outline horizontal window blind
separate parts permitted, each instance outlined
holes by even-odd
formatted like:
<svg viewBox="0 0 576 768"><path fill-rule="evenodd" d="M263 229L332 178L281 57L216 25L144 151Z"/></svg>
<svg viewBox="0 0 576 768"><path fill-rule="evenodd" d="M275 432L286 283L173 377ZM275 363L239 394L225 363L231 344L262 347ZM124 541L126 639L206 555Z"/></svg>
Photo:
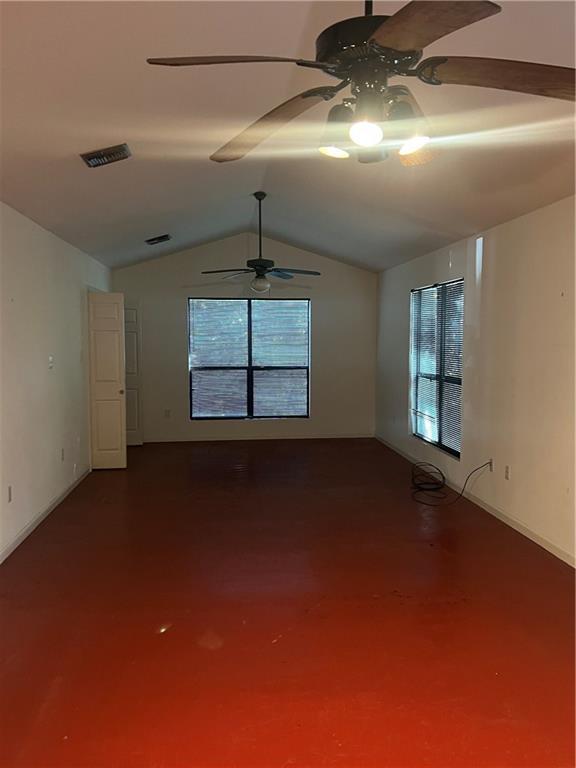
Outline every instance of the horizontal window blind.
<svg viewBox="0 0 576 768"><path fill-rule="evenodd" d="M193 416L203 418L219 418L230 417L239 418L248 416L247 399L247 370L232 369L196 369L192 378L192 392Z"/></svg>
<svg viewBox="0 0 576 768"><path fill-rule="evenodd" d="M191 367L224 366L248 366L248 310L246 301L226 300L194 300L190 313L190 357Z"/></svg>
<svg viewBox="0 0 576 768"><path fill-rule="evenodd" d="M413 433L417 436L459 457L461 448L462 372L464 289L463 279L448 283L426 287L412 291L411 298L410 373L411 420Z"/></svg>
<svg viewBox="0 0 576 768"><path fill-rule="evenodd" d="M285 416L297 416L306 415L308 408L308 369L268 369L264 370L256 369L253 375L253 411L255 417L271 417L276 416L280 413Z"/></svg>
<svg viewBox="0 0 576 768"><path fill-rule="evenodd" d="M223 418L276 418L307 417L309 412L309 300L193 299L189 299L189 358L191 419Z"/></svg>
<svg viewBox="0 0 576 768"><path fill-rule="evenodd" d="M252 300L252 366L308 366L309 348L308 330L309 332L308 302L299 300Z"/></svg>

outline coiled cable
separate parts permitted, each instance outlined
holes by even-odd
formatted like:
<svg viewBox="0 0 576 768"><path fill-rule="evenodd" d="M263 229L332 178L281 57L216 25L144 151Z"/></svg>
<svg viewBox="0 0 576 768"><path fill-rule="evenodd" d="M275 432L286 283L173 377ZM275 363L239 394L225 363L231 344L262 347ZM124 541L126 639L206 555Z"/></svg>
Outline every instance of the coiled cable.
<svg viewBox="0 0 576 768"><path fill-rule="evenodd" d="M419 462L412 465L412 497L414 501L430 506L441 506L453 504L463 497L469 480L477 471L492 465L492 459L471 470L466 478L461 491L457 493L451 489L447 492L446 478L443 472L433 464L426 462ZM450 498L453 493L457 494Z"/></svg>

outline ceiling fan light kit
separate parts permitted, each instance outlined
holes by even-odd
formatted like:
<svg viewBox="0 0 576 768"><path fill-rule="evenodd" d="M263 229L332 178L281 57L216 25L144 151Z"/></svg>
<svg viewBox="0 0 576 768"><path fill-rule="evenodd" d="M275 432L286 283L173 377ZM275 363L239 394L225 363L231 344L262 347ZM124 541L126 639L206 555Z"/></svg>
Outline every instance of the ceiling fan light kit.
<svg viewBox="0 0 576 768"><path fill-rule="evenodd" d="M388 85L392 77L415 78L428 85L450 84L491 88L575 101L575 72L573 68L519 61L463 56L436 56L421 60L424 48L445 36L499 13L502 7L489 0L413 0L391 16L372 15L372 1L365 2L365 15L337 22L321 32L316 41L316 60L263 56L208 56L147 59L150 64L173 67L218 64L265 63L288 63L319 70L339 80L338 85L313 88L296 95L269 111L211 155L212 161L225 162L241 159L284 125L318 104L332 99L345 88L350 88L352 94L341 106L354 107L354 116L349 129L349 138L361 148L376 147L382 142L393 103L406 101L411 105L416 123L424 116L408 88ZM345 145L325 143L324 137L317 148L328 157L343 158L352 154ZM406 140L413 139L399 159L409 156L417 143L413 135ZM428 133L420 130L420 139L429 138ZM355 152L357 159L363 162L361 154Z"/></svg>
<svg viewBox="0 0 576 768"><path fill-rule="evenodd" d="M271 287L271 283L266 276L258 275L251 281L250 286L252 290L258 293L261 293L269 291Z"/></svg>

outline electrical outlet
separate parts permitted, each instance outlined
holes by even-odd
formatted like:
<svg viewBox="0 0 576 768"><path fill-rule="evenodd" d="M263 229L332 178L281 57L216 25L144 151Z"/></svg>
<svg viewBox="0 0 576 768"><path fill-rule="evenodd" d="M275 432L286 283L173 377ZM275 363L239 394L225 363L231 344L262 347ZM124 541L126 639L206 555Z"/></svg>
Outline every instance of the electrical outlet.
<svg viewBox="0 0 576 768"><path fill-rule="evenodd" d="M10 485L8 485L8 502L9 504L12 500L12 486Z"/></svg>
<svg viewBox="0 0 576 768"><path fill-rule="evenodd" d="M509 465L505 465L504 474L504 476L506 480L510 480L511 474L511 470Z"/></svg>
<svg viewBox="0 0 576 768"><path fill-rule="evenodd" d="M164 418L169 419L171 418L171 410L169 409L165 409L164 412Z"/></svg>

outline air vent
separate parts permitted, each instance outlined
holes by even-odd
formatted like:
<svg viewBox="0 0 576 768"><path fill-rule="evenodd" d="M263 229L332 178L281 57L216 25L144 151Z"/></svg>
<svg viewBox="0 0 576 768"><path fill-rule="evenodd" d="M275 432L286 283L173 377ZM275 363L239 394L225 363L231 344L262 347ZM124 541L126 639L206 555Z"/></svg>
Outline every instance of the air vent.
<svg viewBox="0 0 576 768"><path fill-rule="evenodd" d="M128 146L126 143L109 147L86 153L80 155L88 167L93 168L109 164L129 158L132 155Z"/></svg>
<svg viewBox="0 0 576 768"><path fill-rule="evenodd" d="M163 234L158 236L147 239L145 242L150 245L154 245L168 241L172 238L170 234Z"/></svg>

